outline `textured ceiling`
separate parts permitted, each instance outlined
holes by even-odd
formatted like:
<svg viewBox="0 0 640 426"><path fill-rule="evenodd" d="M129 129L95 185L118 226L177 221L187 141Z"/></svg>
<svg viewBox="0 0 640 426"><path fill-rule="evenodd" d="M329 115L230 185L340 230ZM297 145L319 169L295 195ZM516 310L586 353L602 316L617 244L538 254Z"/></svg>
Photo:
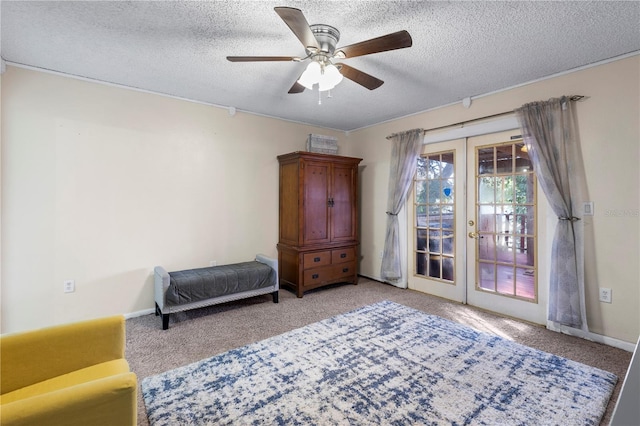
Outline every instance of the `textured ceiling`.
<svg viewBox="0 0 640 426"><path fill-rule="evenodd" d="M640 2L579 1L531 2L346 1L204 1L200 2L44 1L1 1L1 56L6 62L40 68L246 111L341 130L352 130L437 107L640 50ZM273 9L277 5L300 8L310 24L321 23L337 27L341 33L339 47L405 29L413 36L413 47L344 60L349 64L386 82L373 92L346 79L318 104L318 91L286 94L307 63L284 62L230 63L224 58L229 55L305 56L302 45Z"/></svg>

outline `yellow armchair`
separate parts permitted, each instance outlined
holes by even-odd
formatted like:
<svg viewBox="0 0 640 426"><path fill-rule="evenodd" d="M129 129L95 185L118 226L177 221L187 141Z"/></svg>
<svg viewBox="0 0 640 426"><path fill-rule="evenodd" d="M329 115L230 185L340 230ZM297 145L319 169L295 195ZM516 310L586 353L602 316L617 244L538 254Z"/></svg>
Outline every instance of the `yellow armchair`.
<svg viewBox="0 0 640 426"><path fill-rule="evenodd" d="M67 426L136 425L137 379L124 358L125 344L125 322L122 316L109 317L0 336L0 426L29 425L62 425Z"/></svg>

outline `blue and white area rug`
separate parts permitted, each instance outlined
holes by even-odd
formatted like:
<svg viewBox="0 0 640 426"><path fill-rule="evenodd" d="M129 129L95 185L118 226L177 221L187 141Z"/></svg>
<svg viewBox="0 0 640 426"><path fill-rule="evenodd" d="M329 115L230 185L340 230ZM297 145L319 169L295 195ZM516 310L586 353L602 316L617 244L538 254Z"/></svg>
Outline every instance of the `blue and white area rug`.
<svg viewBox="0 0 640 426"><path fill-rule="evenodd" d="M613 374L528 347L388 301L384 301L209 358L205 360L144 379L141 385L150 423L154 426L163 425L263 424L276 425L413 425L417 424L552 425L598 425L617 380Z"/></svg>

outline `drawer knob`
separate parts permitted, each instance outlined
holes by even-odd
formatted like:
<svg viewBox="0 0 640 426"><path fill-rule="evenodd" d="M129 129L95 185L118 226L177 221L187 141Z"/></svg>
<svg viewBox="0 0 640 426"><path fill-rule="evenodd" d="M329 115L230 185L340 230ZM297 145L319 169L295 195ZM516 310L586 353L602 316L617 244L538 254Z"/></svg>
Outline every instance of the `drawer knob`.
<svg viewBox="0 0 640 426"><path fill-rule="evenodd" d="M342 271L344 273L348 272L349 270L349 268L343 268Z"/></svg>
<svg viewBox="0 0 640 426"><path fill-rule="evenodd" d="M315 257L314 260L314 262L320 262L321 258L319 257Z"/></svg>
<svg viewBox="0 0 640 426"><path fill-rule="evenodd" d="M345 253L341 253L340 256L340 258L346 258L347 256L347 254Z"/></svg>
<svg viewBox="0 0 640 426"><path fill-rule="evenodd" d="M319 276L319 274L313 274L312 277L312 279L317 279Z"/></svg>

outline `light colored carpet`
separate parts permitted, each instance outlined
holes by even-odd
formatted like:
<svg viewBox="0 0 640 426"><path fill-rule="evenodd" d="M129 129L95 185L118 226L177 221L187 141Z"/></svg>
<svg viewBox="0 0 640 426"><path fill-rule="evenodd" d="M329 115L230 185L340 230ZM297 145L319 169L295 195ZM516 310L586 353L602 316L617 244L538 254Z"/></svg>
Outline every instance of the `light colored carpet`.
<svg viewBox="0 0 640 426"><path fill-rule="evenodd" d="M410 290L402 290L388 285L361 278L359 285L342 285L321 289L305 294L304 298L298 299L290 291L280 290L280 304L273 304L269 295L183 313L172 316L169 330L161 330L160 319L153 314L127 320L127 359L140 381L144 378L205 359L217 354L274 336L367 305L385 300L389 300L488 332L540 350L554 354L610 372L620 377L601 423L607 424L615 404L621 383L631 358L631 353L618 349L549 331L542 327L499 316ZM146 410L139 391L138 418L139 425L148 425Z"/></svg>
<svg viewBox="0 0 640 426"><path fill-rule="evenodd" d="M383 301L321 321L154 376L143 379L141 386L150 423L155 426L196 425L280 424L337 425L408 425L412 424L505 425L513 424L598 425L618 378L611 373L544 352L390 301Z"/></svg>

